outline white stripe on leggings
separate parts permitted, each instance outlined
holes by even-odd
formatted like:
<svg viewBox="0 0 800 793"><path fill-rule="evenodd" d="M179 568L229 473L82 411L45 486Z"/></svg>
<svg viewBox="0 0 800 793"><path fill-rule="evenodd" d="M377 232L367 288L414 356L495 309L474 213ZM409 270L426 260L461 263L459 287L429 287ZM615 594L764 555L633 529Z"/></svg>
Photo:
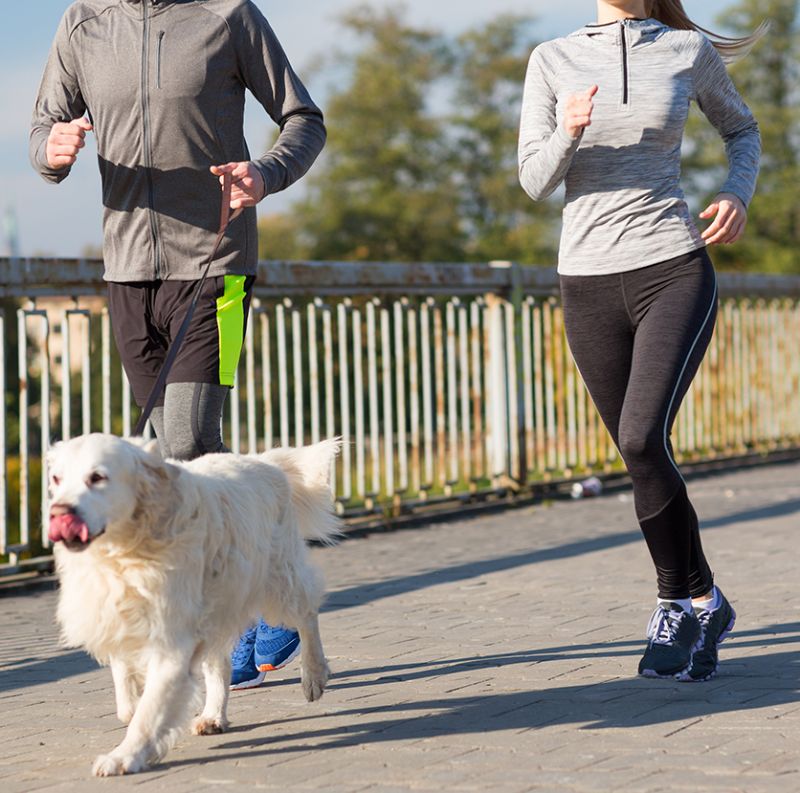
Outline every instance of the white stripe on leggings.
<svg viewBox="0 0 800 793"><path fill-rule="evenodd" d="M706 326L716 304L718 291L716 274L714 271L714 291L709 309L701 327L692 344L686 358L674 388L665 419L663 434L664 446L668 458L683 482L685 481L675 461L669 451L668 434L669 421L673 405L682 381L682 379L695 348Z"/></svg>

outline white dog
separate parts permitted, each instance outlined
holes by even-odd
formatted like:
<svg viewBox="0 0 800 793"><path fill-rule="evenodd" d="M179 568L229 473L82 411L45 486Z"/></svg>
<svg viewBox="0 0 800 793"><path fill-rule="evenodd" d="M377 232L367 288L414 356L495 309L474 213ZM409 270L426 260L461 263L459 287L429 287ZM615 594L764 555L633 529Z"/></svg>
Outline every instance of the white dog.
<svg viewBox="0 0 800 793"><path fill-rule="evenodd" d="M48 456L51 497L50 528L60 582L58 618L66 645L86 648L100 663L112 666L118 717L129 725L123 741L111 753L97 757L93 770L98 777L136 772L163 756L190 714L201 674L205 681L206 699L202 712L193 723L193 733L204 735L222 732L227 726L226 710L231 669L230 652L237 636L261 614L268 622L294 627L300 632L302 689L309 702L321 697L329 675L318 626L318 614L324 591L321 575L308 561L304 538L332 542L339 532L327 476L339 441L327 441L311 447L276 449L259 456L208 455L187 463L161 460L156 444L94 433L54 445Z"/></svg>

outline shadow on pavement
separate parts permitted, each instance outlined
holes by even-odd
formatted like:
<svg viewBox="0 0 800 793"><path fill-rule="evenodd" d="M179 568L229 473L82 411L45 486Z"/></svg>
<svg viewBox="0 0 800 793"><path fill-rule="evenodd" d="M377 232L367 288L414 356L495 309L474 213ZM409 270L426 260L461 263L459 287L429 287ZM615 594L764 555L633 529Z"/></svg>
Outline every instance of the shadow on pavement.
<svg viewBox="0 0 800 793"><path fill-rule="evenodd" d="M363 584L331 592L322 611L336 611L356 607L364 604L433 586L466 580L519 567L575 557L598 551L611 549L643 541L640 529L629 531L617 532L587 539L578 540L552 547L532 550L508 556L471 561L444 568L438 568L416 574L381 580L371 584ZM800 511L800 498L702 521L701 530L718 528L739 522L783 517Z"/></svg>
<svg viewBox="0 0 800 793"><path fill-rule="evenodd" d="M296 728L289 732L274 732L268 737L244 735L261 725L238 725L204 757L204 762L220 761L307 752L311 745L317 750L455 735L531 731L550 725L575 725L580 729L628 729L663 723L666 738L709 716L800 703L800 655L794 650L769 651L782 645L800 643L800 621L740 632L725 643L728 648L769 646L763 654L725 660L719 677L707 683L695 684L647 680L634 676L593 683L564 686L553 685L539 690L414 700L403 687L401 701L336 711L337 726L323 727L326 717L317 714L267 722ZM529 664L610 654L638 655L642 643L620 642L545 648L537 650L354 670L336 674L329 689L395 684L458 673L479 668L491 676L491 669L512 664ZM196 759L162 763L161 769L196 763ZM284 685L296 685L297 680L284 681Z"/></svg>
<svg viewBox="0 0 800 793"><path fill-rule="evenodd" d="M794 499L740 512L701 521L701 530L715 528L735 523L789 516L800 511L800 499Z"/></svg>
<svg viewBox="0 0 800 793"><path fill-rule="evenodd" d="M0 693L33 686L52 683L63 679L93 672L99 668L97 663L88 655L80 651L70 651L54 657L21 659L13 662L0 665Z"/></svg>

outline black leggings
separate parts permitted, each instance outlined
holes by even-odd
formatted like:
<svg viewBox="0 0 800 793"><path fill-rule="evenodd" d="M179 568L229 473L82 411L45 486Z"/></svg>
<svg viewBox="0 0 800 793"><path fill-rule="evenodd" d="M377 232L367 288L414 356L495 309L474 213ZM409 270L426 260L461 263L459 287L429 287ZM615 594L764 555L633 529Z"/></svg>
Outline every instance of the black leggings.
<svg viewBox="0 0 800 793"><path fill-rule="evenodd" d="M620 274L589 276L561 276L561 291L566 331L570 349L586 386L627 467L632 480L636 513L656 568L660 598L671 599L699 597L711 590L714 579L702 550L697 517L687 495L686 486L673 457L670 434L676 414L702 360L713 333L717 309L716 276L705 248L666 261Z"/></svg>

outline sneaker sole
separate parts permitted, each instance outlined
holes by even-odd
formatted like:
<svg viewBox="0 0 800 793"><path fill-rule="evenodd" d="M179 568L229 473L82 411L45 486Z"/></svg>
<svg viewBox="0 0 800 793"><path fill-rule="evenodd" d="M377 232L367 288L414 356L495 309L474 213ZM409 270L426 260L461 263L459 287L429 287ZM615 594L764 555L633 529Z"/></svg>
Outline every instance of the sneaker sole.
<svg viewBox="0 0 800 793"><path fill-rule="evenodd" d="M719 661L717 658L717 662L713 670L703 677L692 678L689 674L690 670L686 670L678 679L682 682L706 682L716 677L719 667ZM717 647L723 643L728 637L732 631L735 624L737 615L731 605L731 618L728 624L717 640Z"/></svg>
<svg viewBox="0 0 800 793"><path fill-rule="evenodd" d="M691 662L687 667L677 672L663 674L650 669L646 669L639 672L640 676L650 679L673 680L680 680L691 671L692 665Z"/></svg>
<svg viewBox="0 0 800 793"><path fill-rule="evenodd" d="M258 677L253 679L236 684L230 684L229 690L243 690L258 687L263 683L265 676L264 672L260 672Z"/></svg>
<svg viewBox="0 0 800 793"><path fill-rule="evenodd" d="M278 665L274 666L270 664L261 664L256 667L258 669L263 673L272 671L276 671L283 668L298 656L300 652L300 644L298 644L294 651L282 662Z"/></svg>

